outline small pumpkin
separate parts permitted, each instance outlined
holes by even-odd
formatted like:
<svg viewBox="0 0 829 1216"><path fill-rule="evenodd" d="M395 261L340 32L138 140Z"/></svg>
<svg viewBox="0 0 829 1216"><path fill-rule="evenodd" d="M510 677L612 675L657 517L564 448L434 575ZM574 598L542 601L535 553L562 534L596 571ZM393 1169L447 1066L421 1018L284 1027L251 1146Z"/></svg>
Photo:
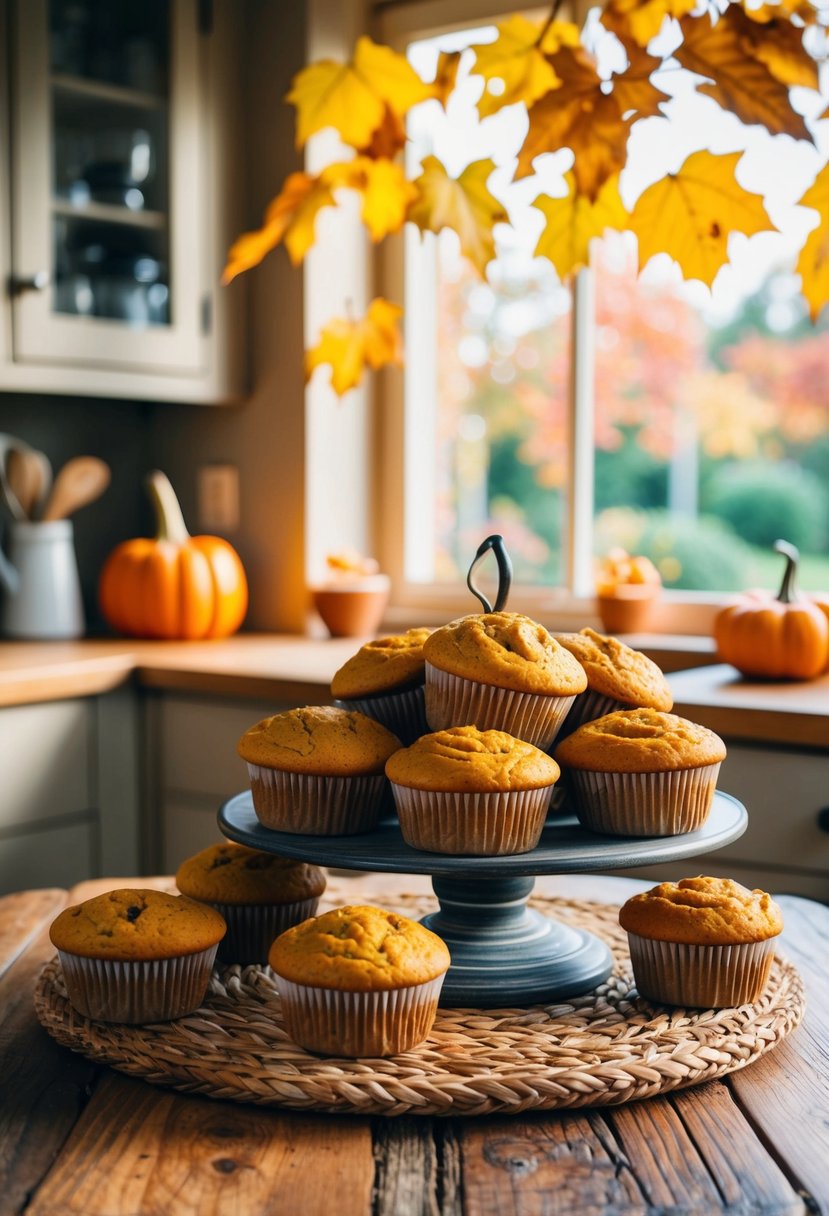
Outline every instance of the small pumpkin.
<svg viewBox="0 0 829 1216"><path fill-rule="evenodd" d="M137 637L190 640L227 637L239 628L247 610L248 592L245 572L238 554L228 542L217 536L188 534L176 494L166 475L156 470L147 475L146 486L155 508L157 531L156 538L135 538L119 544L107 558L100 575L98 589L99 605L104 619L116 632Z"/></svg>
<svg viewBox="0 0 829 1216"><path fill-rule="evenodd" d="M773 548L787 559L778 598L746 596L719 612L714 623L714 635L719 656L746 676L796 680L813 678L825 669L829 655L829 620L819 606L811 600L798 598L794 585L799 554L797 548L785 541L777 540Z"/></svg>

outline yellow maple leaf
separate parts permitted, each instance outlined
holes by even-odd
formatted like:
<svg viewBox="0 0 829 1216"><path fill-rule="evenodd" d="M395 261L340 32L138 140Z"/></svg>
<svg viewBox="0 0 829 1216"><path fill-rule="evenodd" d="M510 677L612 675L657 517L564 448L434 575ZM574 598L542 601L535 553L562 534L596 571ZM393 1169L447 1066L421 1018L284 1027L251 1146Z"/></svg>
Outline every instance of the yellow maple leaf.
<svg viewBox="0 0 829 1216"><path fill-rule="evenodd" d="M660 103L669 100L669 95L665 93L653 83L651 76L663 64L663 60L648 53L634 42L625 42L625 49L628 59L628 65L623 73L612 76L612 93L617 102L622 115L635 114L636 118L641 118L661 115Z"/></svg>
<svg viewBox="0 0 829 1216"><path fill-rule="evenodd" d="M734 112L741 121L747 124L760 124L773 134L788 134L795 138L811 141L811 136L802 117L791 106L788 88L775 77L764 63L747 53L743 30L728 10L715 24L707 14L700 17L681 19L683 42L673 53L683 67L713 82L699 86L699 91L713 98L725 109Z"/></svg>
<svg viewBox="0 0 829 1216"><path fill-rule="evenodd" d="M461 52L446 52L440 51L435 76L432 86L433 95L441 104L445 110L448 100L455 87L461 59Z"/></svg>
<svg viewBox="0 0 829 1216"><path fill-rule="evenodd" d="M607 180L600 190L594 203L584 195L576 193L574 176L569 173L564 176L569 194L561 199L539 194L532 204L545 215L547 222L534 251L535 256L546 256L552 263L562 280L567 279L573 272L589 263L589 247L591 239L601 236L606 229L625 230L630 219L620 197L618 177Z"/></svg>
<svg viewBox="0 0 829 1216"><path fill-rule="evenodd" d="M690 12L697 6L698 0L608 0L600 19L605 26L625 41L628 37L641 47L645 47L660 31L666 17L679 18Z"/></svg>
<svg viewBox="0 0 829 1216"><path fill-rule="evenodd" d="M419 194L409 209L407 218L424 231L438 232L447 227L458 233L462 251L482 275L488 262L495 254L493 231L494 223L508 221L508 215L504 207L489 191L486 184L495 166L491 159L476 161L469 165L457 179L450 177L441 163L433 155L423 159L421 175L413 182Z"/></svg>
<svg viewBox="0 0 829 1216"><path fill-rule="evenodd" d="M786 18L771 18L762 24L752 20L740 8L732 8L724 15L727 22L733 26L746 54L762 63L776 80L789 87L798 86L819 90L818 66L803 44L803 29L794 25Z"/></svg>
<svg viewBox="0 0 829 1216"><path fill-rule="evenodd" d="M356 149L361 154L376 159L382 157L393 159L403 148L406 142L406 133L404 120L393 111L389 105L385 103L383 118L379 126L373 131L370 141L363 147Z"/></svg>
<svg viewBox="0 0 829 1216"><path fill-rule="evenodd" d="M287 98L297 109L297 146L302 147L313 133L328 127L334 128L345 142L356 148L364 148L383 121L387 104L398 117L402 117L412 106L432 96L432 88L422 81L405 57L387 47L376 44L365 35L358 39L352 61L346 64L323 60L303 68L294 78Z"/></svg>
<svg viewBox="0 0 829 1216"><path fill-rule="evenodd" d="M313 243L316 215L322 207L336 204L325 174L315 177L302 171L289 175L280 193L268 206L262 228L239 236L231 247L221 281L226 285L240 273L261 262L265 255L283 241L293 264L299 264Z"/></svg>
<svg viewBox="0 0 829 1216"><path fill-rule="evenodd" d="M679 265L686 279L699 279L710 287L720 268L726 263L728 239L733 230L749 235L766 230L775 231L760 196L747 191L736 181L735 171L742 152L717 155L702 151L690 155L677 173L670 174L644 191L633 208L629 226L638 236L640 269L656 253L668 253Z"/></svg>
<svg viewBox="0 0 829 1216"><path fill-rule="evenodd" d="M378 296L371 302L364 318L335 318L322 328L318 344L305 353L305 374L307 382L318 366L331 365L331 385L339 397L359 384L367 367L375 370L389 364L401 365L402 357L402 342L398 323L403 309Z"/></svg>
<svg viewBox="0 0 829 1216"><path fill-rule="evenodd" d="M804 24L811 25L817 23L818 17L817 7L809 0L773 0L773 2L756 4L751 0L741 0L743 9L748 17L759 23L766 23L781 17L797 16Z"/></svg>
<svg viewBox="0 0 829 1216"><path fill-rule="evenodd" d="M498 37L493 43L472 45L476 58L472 73L484 77L485 87L477 108L481 117L489 116L504 107L519 102L529 105L556 87L559 81L548 56L564 44L578 43L578 29L571 23L552 21L546 27L519 14L515 14L496 26ZM492 86L497 81L498 89Z"/></svg>
<svg viewBox="0 0 829 1216"><path fill-rule="evenodd" d="M628 134L631 120L623 117L617 98L602 91L602 82L591 56L580 48L563 48L552 60L562 83L557 89L539 100L528 111L529 129L519 153L515 177L520 179L534 172L532 162L537 156L567 147L574 152L574 172L578 193L595 199L603 183L620 172L626 163Z"/></svg>
<svg viewBox="0 0 829 1216"><path fill-rule="evenodd" d="M354 160L329 166L320 175L331 188L343 187L355 190L363 196L361 216L373 241L379 241L389 234L399 231L405 220L408 207L418 194L416 187L406 177L402 166L384 158L376 159L366 156L358 156Z"/></svg>
<svg viewBox="0 0 829 1216"><path fill-rule="evenodd" d="M812 185L799 201L799 205L815 209L819 216L819 223L810 233L801 251L796 268L801 277L803 294L808 304L812 322L816 321L825 304L829 301L829 165L820 171Z"/></svg>

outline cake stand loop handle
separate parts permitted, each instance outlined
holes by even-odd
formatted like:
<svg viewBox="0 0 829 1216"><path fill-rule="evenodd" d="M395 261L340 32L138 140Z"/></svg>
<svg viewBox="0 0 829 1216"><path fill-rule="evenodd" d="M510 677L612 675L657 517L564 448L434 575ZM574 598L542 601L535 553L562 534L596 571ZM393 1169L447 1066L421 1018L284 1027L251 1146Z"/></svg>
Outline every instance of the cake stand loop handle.
<svg viewBox="0 0 829 1216"><path fill-rule="evenodd" d="M495 534L486 538L479 546L467 576L467 586L480 602L485 613L501 611L505 607L512 581L512 564L501 535ZM473 573L478 563L491 549L494 553L497 561L499 579L496 599L493 607L483 593L477 589L472 580Z"/></svg>

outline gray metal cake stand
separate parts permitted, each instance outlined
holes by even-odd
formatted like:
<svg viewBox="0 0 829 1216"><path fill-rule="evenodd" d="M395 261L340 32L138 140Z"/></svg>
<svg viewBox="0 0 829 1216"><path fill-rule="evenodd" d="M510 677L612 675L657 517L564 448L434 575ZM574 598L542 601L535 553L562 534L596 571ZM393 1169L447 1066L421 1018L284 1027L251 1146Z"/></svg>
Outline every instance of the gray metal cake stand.
<svg viewBox="0 0 829 1216"><path fill-rule="evenodd" d="M445 940L453 958L440 998L445 1006L502 1007L549 1002L592 990L606 979L612 968L611 952L603 941L587 931L563 924L527 906L537 875L602 871L692 858L729 844L745 831L748 819L744 806L733 797L717 790L707 822L698 831L671 837L636 837L602 836L581 828L573 815L549 819L537 847L529 853L496 857L451 856L412 849L404 842L396 822L382 823L371 833L349 836L290 835L263 827L256 818L249 790L228 800L218 812L219 829L230 839L256 849L339 868L429 875L441 909L423 918L423 922Z"/></svg>

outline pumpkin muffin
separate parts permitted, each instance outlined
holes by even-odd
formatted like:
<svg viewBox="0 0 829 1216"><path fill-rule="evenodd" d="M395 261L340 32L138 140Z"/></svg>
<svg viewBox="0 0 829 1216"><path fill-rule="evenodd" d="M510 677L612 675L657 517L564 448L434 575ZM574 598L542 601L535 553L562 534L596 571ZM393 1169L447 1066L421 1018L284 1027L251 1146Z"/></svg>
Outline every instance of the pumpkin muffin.
<svg viewBox="0 0 829 1216"><path fill-rule="evenodd" d="M635 979L640 994L648 999L672 1005L711 1008L730 1007L757 1000L766 984L774 955L774 940L783 930L781 911L770 895L760 890L750 890L734 880L700 876L675 882L665 882L626 901L619 913L619 924L627 931Z"/></svg>
<svg viewBox="0 0 829 1216"><path fill-rule="evenodd" d="M395 753L386 764L386 773L391 782L403 838L412 847L438 853L464 855L504 855L528 852L538 844L552 792L560 773L558 764L539 748L502 731L460 726L422 736L414 744Z"/></svg>
<svg viewBox="0 0 829 1216"><path fill-rule="evenodd" d="M111 891L63 910L50 927L50 939L58 950L70 1004L84 1016L96 1020L129 1023L164 1021L181 1017L198 1008L204 998L218 945L226 930L224 918L213 908L185 897L152 890L125 888Z"/></svg>
<svg viewBox="0 0 829 1216"><path fill-rule="evenodd" d="M181 864L176 874L176 883L182 894L212 906L222 915L227 925L227 933L219 945L218 959L224 963L266 964L269 947L281 932L315 914L326 883L323 871L315 865L248 848L237 843L223 842L204 849Z"/></svg>
<svg viewBox="0 0 829 1216"><path fill-rule="evenodd" d="M577 696L558 736L559 740L584 723L620 709L645 707L667 712L672 709L673 699L670 687L661 669L645 655L613 637L601 634L588 627L576 633L557 633L553 635L579 662L586 672L587 688Z"/></svg>
<svg viewBox="0 0 829 1216"><path fill-rule="evenodd" d="M497 612L463 617L435 631L425 642L423 650L426 661L426 718L433 731L461 725L502 730L546 750L552 743L576 696L587 687L587 678L581 664L538 623L518 613Z"/></svg>
<svg viewBox="0 0 829 1216"><path fill-rule="evenodd" d="M247 762L255 813L264 827L287 832L320 835L353 834L370 830L377 822L385 788L384 765L389 756L401 746L398 738L378 722L362 713L329 706L311 706L286 711L264 719L247 730L238 743L238 754Z"/></svg>
<svg viewBox="0 0 829 1216"><path fill-rule="evenodd" d="M726 754L725 745L718 735L704 727L673 714L649 708L617 711L583 724L556 746L555 757L564 771L582 826L599 833L638 836L665 836L689 832L701 828L709 814L720 766Z"/></svg>
<svg viewBox="0 0 829 1216"><path fill-rule="evenodd" d="M391 1056L409 1050L428 1037L436 1014L440 990L451 959L444 941L417 921L373 906L344 906L289 929L274 941L269 954L269 963L276 974L288 1034L309 1051L338 1056Z"/></svg>
<svg viewBox="0 0 829 1216"><path fill-rule="evenodd" d="M428 730L424 702L425 662L423 655L423 644L432 631L427 628L413 628L402 634L387 636L366 643L335 673L331 685L331 693L337 705L346 709L355 709L382 723L406 745Z"/></svg>

